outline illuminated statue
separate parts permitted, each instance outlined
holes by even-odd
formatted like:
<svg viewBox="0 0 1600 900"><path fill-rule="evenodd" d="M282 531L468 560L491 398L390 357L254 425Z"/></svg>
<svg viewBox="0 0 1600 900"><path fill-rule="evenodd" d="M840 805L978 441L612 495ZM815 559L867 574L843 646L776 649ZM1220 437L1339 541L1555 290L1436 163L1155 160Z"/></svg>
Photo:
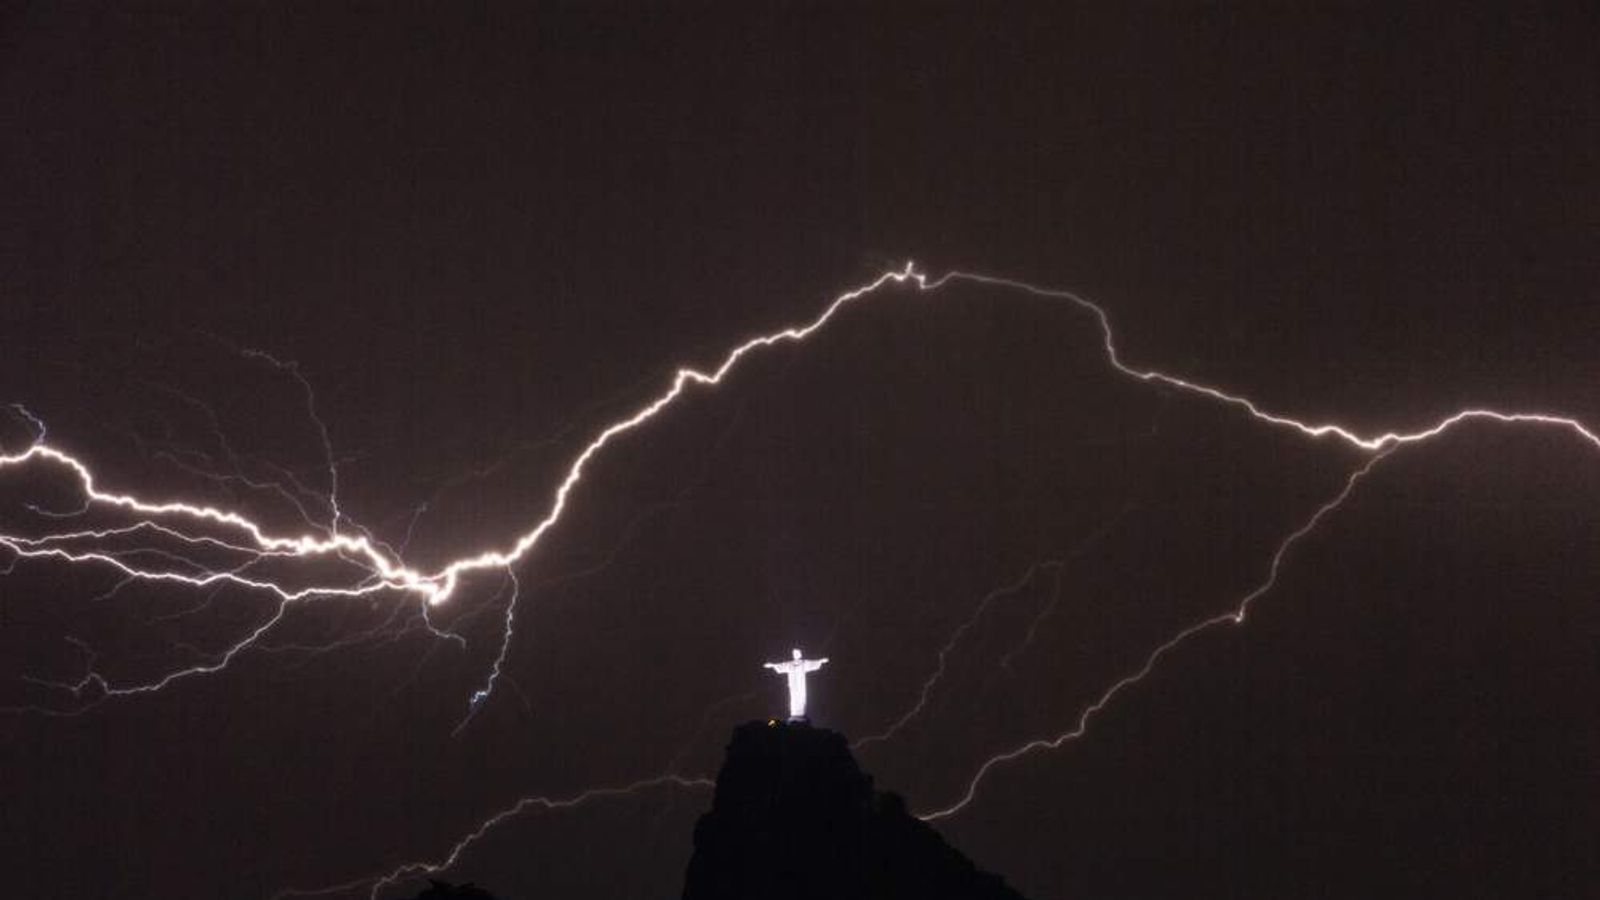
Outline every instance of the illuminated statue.
<svg viewBox="0 0 1600 900"><path fill-rule="evenodd" d="M801 650L793 649L791 661L779 663L767 663L763 666L788 677L790 716L791 721L804 718L807 697L806 674L820 669L829 659L811 660L803 659Z"/></svg>

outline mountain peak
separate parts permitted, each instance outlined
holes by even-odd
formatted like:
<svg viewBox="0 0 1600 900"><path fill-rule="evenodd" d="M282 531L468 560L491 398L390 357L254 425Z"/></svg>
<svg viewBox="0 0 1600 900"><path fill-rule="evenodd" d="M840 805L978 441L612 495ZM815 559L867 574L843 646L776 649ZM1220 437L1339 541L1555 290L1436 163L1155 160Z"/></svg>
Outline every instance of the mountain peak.
<svg viewBox="0 0 1600 900"><path fill-rule="evenodd" d="M982 871L944 841L934 829L909 814L900 796L875 790L872 778L861 771L843 734L798 721L767 720L747 723L735 728L718 778L712 809L697 822L683 900L813 900L820 897L862 900L969 898L973 900L1022 900L998 877Z"/></svg>

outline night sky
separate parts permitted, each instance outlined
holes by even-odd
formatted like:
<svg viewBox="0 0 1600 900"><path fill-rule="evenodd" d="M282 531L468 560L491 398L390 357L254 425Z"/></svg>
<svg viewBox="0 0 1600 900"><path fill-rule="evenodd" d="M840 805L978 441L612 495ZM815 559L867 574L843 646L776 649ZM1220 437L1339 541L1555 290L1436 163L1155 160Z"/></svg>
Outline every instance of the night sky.
<svg viewBox="0 0 1600 900"><path fill-rule="evenodd" d="M1122 361L1247 397L1275 415L1372 434L1424 431L1465 407L1551 414L1600 428L1600 14L1580 3L1471 11L1454 4L1051 5L358 5L44 4L0 16L0 403L0 454L21 454L38 436L93 468L101 490L228 508L281 535L324 534L334 509L423 572L513 541L549 512L554 489L588 441L668 388L678 365L714 368L742 340L815 318L836 296L913 262L931 278L960 269L1078 293L1106 310ZM37 459L0 468L0 891L31 897L253 898L348 883L351 898L403 863L438 860L482 821L525 797L567 798L663 776L712 777L733 726L784 711L783 683L759 667L798 646L832 660L812 681L812 719L860 741L926 703L889 738L856 748L863 767L920 813L954 804L990 756L1070 731L1086 709L1178 632L1234 608L1269 577L1275 553L1374 455L1112 367L1094 314L1069 299L959 280L931 292L892 283L848 306L810 339L753 352L716 388L697 388L593 457L557 525L516 565L474 573L424 621L419 596L402 590L303 599L223 667L125 697L105 693L217 662L279 609L268 590L125 580L109 565L19 558L15 539L135 521L90 507L67 469ZM1599 865L1600 447L1567 426L1473 420L1385 455L1284 557L1246 622L1197 633L1093 717L1083 738L989 769L969 806L935 824L954 845L1031 897L1591 897ZM675 897L708 788L656 784L502 821L439 876L514 897ZM227 554L139 531L97 545L132 564L190 572ZM273 559L250 571L281 585L357 584L351 564ZM492 695L473 708L500 649L514 589L516 621ZM404 877L380 896L412 896L422 882Z"/></svg>

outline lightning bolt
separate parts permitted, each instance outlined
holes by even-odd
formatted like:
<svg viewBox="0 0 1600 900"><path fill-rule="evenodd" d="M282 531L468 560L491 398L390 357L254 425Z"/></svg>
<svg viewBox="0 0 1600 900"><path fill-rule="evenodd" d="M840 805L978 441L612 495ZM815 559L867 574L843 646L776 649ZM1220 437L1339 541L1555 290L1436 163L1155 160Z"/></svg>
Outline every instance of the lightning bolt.
<svg viewBox="0 0 1600 900"><path fill-rule="evenodd" d="M1270 591L1276 584L1282 564L1293 545L1313 531L1324 518L1339 508L1351 494L1359 482L1394 450L1381 450L1349 475L1338 494L1317 508L1314 513L1279 544L1271 559L1266 578L1242 597L1234 608L1186 627L1155 648L1137 670L1117 680L1092 703L1083 709L1071 728L1055 736L1031 740L1017 747L991 756L980 765L957 800L943 808L920 814L924 821L933 821L954 815L970 804L976 796L978 787L991 770L998 766L1037 752L1055 750L1085 735L1092 720L1122 693L1140 683L1154 671L1163 658L1192 638L1225 625L1242 625L1253 602Z"/></svg>
<svg viewBox="0 0 1600 900"><path fill-rule="evenodd" d="M393 591L419 599L422 613L454 598L465 576L492 569L512 573L560 521L593 460L619 439L644 426L694 389L717 387L749 355L777 345L805 342L848 306L896 284L931 294L950 284L967 283L1073 304L1097 321L1105 361L1121 375L1233 408L1258 422L1318 441L1337 441L1360 453L1366 460L1347 477L1342 489L1278 544L1265 579L1228 611L1189 625L1152 651L1138 669L1112 684L1062 733L1023 744L985 760L955 802L923 815L932 821L954 815L972 802L983 779L996 767L1034 753L1056 749L1082 736L1095 717L1118 697L1145 679L1172 651L1192 638L1227 625L1243 625L1251 603L1272 589L1290 549L1338 508L1377 464L1401 448L1435 439L1464 423L1475 421L1561 429L1600 450L1600 437L1575 418L1554 413L1465 408L1416 430L1364 433L1339 423L1307 421L1264 408L1249 397L1156 369L1135 366L1122 359L1107 310L1075 293L984 274L953 271L933 280L910 264L838 295L808 322L751 338L733 347L711 369L678 368L663 391L600 430L571 460L551 492L543 516L505 545L464 556L431 571L410 567L397 550L373 538L339 509L337 471L326 429L317 417L309 383L292 364L261 356L301 382L328 457L330 519L325 526L297 535L276 534L239 511L179 501L152 501L102 488L87 463L50 443L44 422L21 405L12 407L35 431L34 441L21 453L0 453L0 472L32 466L53 467L70 475L83 499L81 510L44 516L52 521L98 510L135 518L130 524L33 535L0 533L0 544L18 559L40 559L108 567L125 579L207 588L234 586L276 597L275 610L210 662L175 670L146 682L113 685L92 670L69 688L78 693L92 686L110 697L159 690L180 679L219 671L278 625L291 605L317 598L363 597ZM373 881L373 893L407 875L444 870L493 826L529 808L560 809L661 784L702 787L710 782L668 775L620 788L592 789L569 799L527 798L485 820L437 863L411 863ZM348 570L345 580L314 580L307 584L257 573L267 562L333 560ZM502 645L483 687L472 696L474 709L492 691L508 648L517 603L515 589L507 606ZM156 535L178 551L154 547L145 555L115 549L116 538ZM229 565L214 566L192 556L203 550L231 557ZM880 740L898 729L909 715L893 723ZM935 674L910 716L920 710Z"/></svg>
<svg viewBox="0 0 1600 900"><path fill-rule="evenodd" d="M284 898L327 895L368 887L370 900L375 900L384 889L405 879L431 876L452 868L466 851L497 826L508 820L534 810L554 811L574 808L596 800L632 796L649 789L663 787L674 787L682 789L704 789L714 787L715 782L707 778L667 774L640 780L623 786L592 788L565 798L538 796L525 797L488 817L470 832L461 838L438 861L405 863L387 872L321 888L283 890L274 895L270 900L280 900Z"/></svg>
<svg viewBox="0 0 1600 900"><path fill-rule="evenodd" d="M714 369L678 368L667 389L629 415L605 427L574 457L554 490L546 514L507 547L460 558L430 573L410 567L391 549L363 533L342 532L336 494L330 494L331 521L325 531L289 536L271 535L264 526L236 511L178 501L153 502L100 488L87 463L46 442L43 423L26 413L38 425L35 442L19 454L0 454L0 471L33 463L50 463L71 473L84 500L84 509L105 508L145 517L140 524L186 541L200 538L158 523L176 521L216 526L235 533L244 543L226 545L248 557L237 566L194 573L131 563L117 554L98 549L72 549L72 541L110 539L118 529L96 529L34 538L0 533L0 545L21 558L44 558L109 566L131 579L178 583L201 588L223 583L272 594L280 601L273 615L210 663L187 667L146 682L114 686L92 671L78 682L60 685L78 693L93 685L110 697L159 690L179 679L220 671L280 622L291 604L317 597L359 597L392 590L414 594L433 607L451 599L465 574L492 569L508 570L525 558L560 520L589 463L611 443L651 421L693 387L718 385L749 353L779 344L801 342L827 324L843 307L892 283L925 284L926 278L909 266L902 270L886 272L868 284L839 295L811 322L749 339L728 352ZM247 574L252 566L268 556L292 556L306 559L333 557L353 565L364 577L347 584L318 583L297 588ZM255 351L249 352L291 373L307 391L307 404L329 451L329 476L335 491L337 482L326 430L317 418L309 384L294 365ZM513 624L514 603L507 608L507 629ZM475 692L473 706L482 701Z"/></svg>
<svg viewBox="0 0 1600 900"><path fill-rule="evenodd" d="M1016 594L1026 588L1042 572L1049 572L1057 578L1057 587L1059 591L1059 572L1064 564L1063 560L1052 559L1036 563L1015 580L992 590L981 598L971 614L953 632L937 654L936 668L924 681L915 702L903 713L881 731L861 738L854 742L852 748L858 751L891 738L923 711L935 686L944 676L948 656L961 641L964 635L981 619L992 603L998 599Z"/></svg>
<svg viewBox="0 0 1600 900"><path fill-rule="evenodd" d="M831 322L843 308L892 284L908 284L929 293L955 282L974 283L1072 303L1092 315L1099 326L1106 360L1120 373L1146 383L1156 383L1243 410L1256 420L1317 439L1336 438L1365 453L1428 440L1465 421L1478 420L1565 427L1600 449L1600 438L1573 418L1543 413L1465 409L1419 431L1363 435L1336 423L1310 423L1265 410L1249 398L1157 370L1132 367L1119 354L1107 310L1073 292L1039 287L1013 279L956 271L932 280L909 264L903 269L884 272L871 282L838 295L810 322L751 338L728 351L718 365L708 370L679 367L665 390L629 414L605 427L576 454L552 493L545 515L507 546L459 558L432 572L407 566L396 551L360 530L340 530L343 515L337 501L337 474L326 429L317 415L310 385L295 365L257 351L245 351L290 373L301 384L328 455L330 523L322 532L280 537L240 512L178 501L153 502L100 488L88 464L49 443L43 422L20 406L13 406L35 426L37 439L22 453L0 455L0 471L32 463L53 464L75 477L85 508L104 508L144 517L136 525L191 544L206 539L162 522L219 526L244 542L225 545L246 558L234 566L190 572L132 562L124 555L96 548L74 549L75 542L107 540L127 530L94 529L33 537L0 533L0 545L20 558L44 558L109 566L130 579L171 582L202 588L224 583L272 594L280 601L275 612L213 662L177 670L147 682L113 686L92 672L71 688L79 690L93 683L112 696L161 689L181 678L218 671L280 621L290 604L318 597L359 597L386 591L409 592L435 607L453 597L464 575L490 569L508 570L529 555L562 517L590 462L615 441L651 421L693 388L718 386L749 354L779 344L803 342ZM361 576L346 583L315 583L297 587L249 573L263 559L272 557L335 558L354 567ZM515 615L515 603L507 608L507 628Z"/></svg>
<svg viewBox="0 0 1600 900"><path fill-rule="evenodd" d="M948 657L994 602L1024 590L1044 573L1048 573L1053 583L1050 600L1031 619L1023 640L1006 653L998 665L1009 670L1011 661L1031 643L1041 622L1054 612L1061 598L1063 572L1068 566L1110 533L1132 507L1129 503L1060 557L1035 562L1014 581L993 589L979 600L972 612L952 633L938 652L934 671L924 680L915 702L883 730L859 739L851 747L858 751L891 738L925 709L934 686L944 677Z"/></svg>

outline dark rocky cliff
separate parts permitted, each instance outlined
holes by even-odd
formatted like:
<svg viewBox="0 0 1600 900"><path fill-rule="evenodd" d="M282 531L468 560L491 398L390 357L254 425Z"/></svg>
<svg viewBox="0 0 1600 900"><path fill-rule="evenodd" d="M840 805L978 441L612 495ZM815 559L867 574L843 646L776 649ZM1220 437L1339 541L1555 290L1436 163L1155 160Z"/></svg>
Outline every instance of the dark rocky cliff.
<svg viewBox="0 0 1600 900"><path fill-rule="evenodd" d="M999 877L979 870L931 827L909 814L899 796L874 790L872 779L860 770L843 735L805 723L752 722L736 728L718 779L712 809L698 820L683 895L684 900L882 900L956 898L979 900L1022 900Z"/></svg>

